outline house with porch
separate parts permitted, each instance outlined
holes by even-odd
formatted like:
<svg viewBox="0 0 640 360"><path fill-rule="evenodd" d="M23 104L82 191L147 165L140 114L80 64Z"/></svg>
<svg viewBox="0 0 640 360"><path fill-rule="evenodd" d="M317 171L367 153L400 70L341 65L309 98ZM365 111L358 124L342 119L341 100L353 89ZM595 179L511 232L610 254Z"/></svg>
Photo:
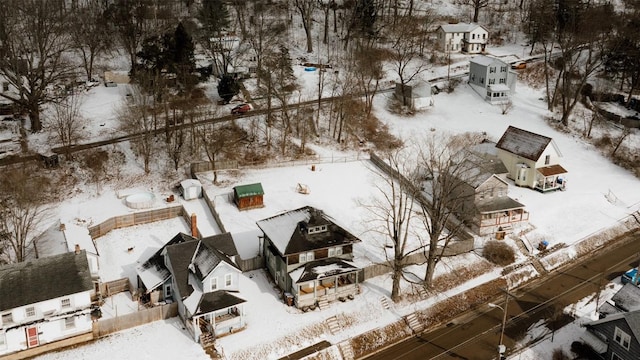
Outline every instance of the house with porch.
<svg viewBox="0 0 640 360"><path fill-rule="evenodd" d="M470 61L469 74L469 86L487 101L491 103L499 103L508 101L514 92L517 79L517 73L511 69L509 64L497 58L481 55L473 57Z"/></svg>
<svg viewBox="0 0 640 360"><path fill-rule="evenodd" d="M450 202L455 205L453 210L456 216L468 226L472 231L481 236L494 234L498 236L511 231L512 226L528 224L529 214L525 209L525 205L507 196L508 184L505 180L507 169L497 156L487 152L477 153L481 151L495 149L495 144L488 142L484 142L478 146L468 151L464 159L457 166L453 166L454 174L449 174L456 183L449 195L456 199Z"/></svg>
<svg viewBox="0 0 640 360"><path fill-rule="evenodd" d="M528 187L544 193L557 190L565 190L567 180L566 176L567 172L559 163L562 155L555 142L551 138L518 128L509 126L496 145L498 156L509 171L507 177L515 182L516 186Z"/></svg>
<svg viewBox="0 0 640 360"><path fill-rule="evenodd" d="M602 353L604 354L604 359L621 360L635 360L640 359L640 310L624 312L608 315L601 319L585 324L587 331L597 336L602 342L605 349Z"/></svg>
<svg viewBox="0 0 640 360"><path fill-rule="evenodd" d="M24 355L34 356L39 353L37 348L49 343L48 351L52 350L51 344L67 339L86 336L85 341L92 339L92 296L95 292L88 259L85 250L80 250L0 267L0 313L1 317L0 330L0 356L22 351L29 351ZM59 346L68 346L68 342Z"/></svg>
<svg viewBox="0 0 640 360"><path fill-rule="evenodd" d="M353 245L361 240L336 224L334 220L320 210L307 206L256 222L264 234L263 251L267 270L283 293L284 301L303 310L325 305L332 301L351 299L357 294L360 269L350 261L353 259Z"/></svg>
<svg viewBox="0 0 640 360"><path fill-rule="evenodd" d="M458 23L456 24L447 24L439 26L436 30L438 49L444 52L464 52L472 54L475 53L484 53L488 42L489 32L487 28L481 25L474 23Z"/></svg>
<svg viewBox="0 0 640 360"><path fill-rule="evenodd" d="M239 280L241 271L235 261L236 249L230 232L199 239L180 232L145 262L137 268L138 281L142 294L141 300L146 303L156 304L161 301L178 303L178 313L194 340L201 342L241 330L245 327L243 304L246 301L239 296Z"/></svg>

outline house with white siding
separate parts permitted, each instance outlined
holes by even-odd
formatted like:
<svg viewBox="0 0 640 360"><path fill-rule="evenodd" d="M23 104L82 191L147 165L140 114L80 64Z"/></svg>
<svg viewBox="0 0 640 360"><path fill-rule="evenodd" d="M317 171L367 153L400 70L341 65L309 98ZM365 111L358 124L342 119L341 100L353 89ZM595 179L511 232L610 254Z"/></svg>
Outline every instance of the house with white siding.
<svg viewBox="0 0 640 360"><path fill-rule="evenodd" d="M487 101L491 103L501 103L509 100L511 96L515 91L517 76L516 72L512 70L509 64L497 58L481 55L473 57L470 61L469 74L469 85L481 96Z"/></svg>
<svg viewBox="0 0 640 360"><path fill-rule="evenodd" d="M444 52L463 52L471 54L484 53L489 39L489 32L487 28L481 25L474 23L459 23L455 24L447 24L439 26L436 30L438 49Z"/></svg>
<svg viewBox="0 0 640 360"><path fill-rule="evenodd" d="M75 252L71 252L0 267L0 356L35 348L69 338L92 333L92 296L95 292L86 251L80 250Z"/></svg>

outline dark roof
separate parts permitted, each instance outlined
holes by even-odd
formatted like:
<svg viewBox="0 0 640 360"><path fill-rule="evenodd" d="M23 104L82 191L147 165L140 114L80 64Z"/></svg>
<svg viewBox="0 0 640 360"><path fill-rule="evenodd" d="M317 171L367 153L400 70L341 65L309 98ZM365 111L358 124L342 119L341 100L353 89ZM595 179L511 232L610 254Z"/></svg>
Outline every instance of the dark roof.
<svg viewBox="0 0 640 360"><path fill-rule="evenodd" d="M619 290L613 296L610 301L605 302L598 310L599 314L608 315L628 311L633 311L640 310L640 287L630 283L627 283Z"/></svg>
<svg viewBox="0 0 640 360"><path fill-rule="evenodd" d="M23 306L87 291L94 289L86 253L83 249L78 254L71 252L20 263L0 267L0 311L8 310Z"/></svg>
<svg viewBox="0 0 640 360"><path fill-rule="evenodd" d="M523 209L526 207L523 204L506 196L502 197L495 197L491 199L488 199L475 206L480 213L491 213L499 211L504 211L518 209Z"/></svg>
<svg viewBox="0 0 640 360"><path fill-rule="evenodd" d="M322 259L307 263L302 267L296 269L290 272L291 277L294 283L299 283L335 276L340 274L349 273L359 270L359 268L352 264L341 259L335 258L328 258L326 259Z"/></svg>
<svg viewBox="0 0 640 360"><path fill-rule="evenodd" d="M548 176L564 174L567 173L567 169L566 171L561 165L549 165L551 166L547 166L539 168L536 170L539 172L544 176Z"/></svg>
<svg viewBox="0 0 640 360"><path fill-rule="evenodd" d="M359 239L335 223L333 219L320 210L307 206L265 219L257 222L258 227L262 230L280 254L284 256L312 250L350 244L361 241ZM327 231L317 232L310 234L308 229L318 225L327 225Z"/></svg>
<svg viewBox="0 0 640 360"><path fill-rule="evenodd" d="M148 291L154 290L157 286L161 285L164 280L168 279L171 275L164 262L164 258L162 254L165 248L169 246L189 241L197 240L196 238L184 233L179 233L172 238L169 242L162 247L144 263L137 267L136 271L139 277Z"/></svg>
<svg viewBox="0 0 640 360"><path fill-rule="evenodd" d="M259 195L263 195L264 193L261 183L257 183L253 184L235 186L233 189L235 194L237 198L242 198L246 197Z"/></svg>
<svg viewBox="0 0 640 360"><path fill-rule="evenodd" d="M206 293L202 295L198 309L198 312L194 315L209 313L215 311L221 310L227 308L246 302L246 300L240 298L232 294L227 291L221 290L217 290L217 291Z"/></svg>
<svg viewBox="0 0 640 360"><path fill-rule="evenodd" d="M227 232L227 233L215 235L207 237L201 239L201 241L205 242L207 245L216 249L222 253L228 256L237 256L238 252L233 240L231 234Z"/></svg>
<svg viewBox="0 0 640 360"><path fill-rule="evenodd" d="M496 145L497 149L501 149L533 161L537 161L552 140L551 138L511 126L510 125Z"/></svg>
<svg viewBox="0 0 640 360"><path fill-rule="evenodd" d="M206 241L200 240L196 249L191 262L192 270L198 279L202 280L208 276L211 271L217 267L220 262L225 262L238 269L238 266L226 255L214 247L211 241L204 242Z"/></svg>
<svg viewBox="0 0 640 360"><path fill-rule="evenodd" d="M601 324L607 323L613 321L617 321L622 320L626 321L632 331L636 341L640 341L640 310L629 312L624 312L610 315L602 319L591 322L586 324L587 327L596 327Z"/></svg>
<svg viewBox="0 0 640 360"><path fill-rule="evenodd" d="M173 271L172 275L174 278L177 285L180 297L184 298L192 293L193 289L188 283L189 269L189 265L199 242L198 240L193 240L169 246L166 249L169 260Z"/></svg>

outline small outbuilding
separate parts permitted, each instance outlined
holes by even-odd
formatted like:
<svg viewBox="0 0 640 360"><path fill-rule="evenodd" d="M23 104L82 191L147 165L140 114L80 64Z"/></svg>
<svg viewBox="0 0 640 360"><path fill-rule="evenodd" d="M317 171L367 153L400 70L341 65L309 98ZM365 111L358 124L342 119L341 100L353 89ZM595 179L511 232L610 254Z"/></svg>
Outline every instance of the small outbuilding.
<svg viewBox="0 0 640 360"><path fill-rule="evenodd" d="M181 182L179 188L182 195L185 200L196 199L202 197L202 184L198 180L194 179L186 179Z"/></svg>
<svg viewBox="0 0 640 360"><path fill-rule="evenodd" d="M264 206L263 199L264 192L261 183L253 183L255 184L241 185L237 186L233 188L233 199L239 210L245 210L249 209L262 207Z"/></svg>

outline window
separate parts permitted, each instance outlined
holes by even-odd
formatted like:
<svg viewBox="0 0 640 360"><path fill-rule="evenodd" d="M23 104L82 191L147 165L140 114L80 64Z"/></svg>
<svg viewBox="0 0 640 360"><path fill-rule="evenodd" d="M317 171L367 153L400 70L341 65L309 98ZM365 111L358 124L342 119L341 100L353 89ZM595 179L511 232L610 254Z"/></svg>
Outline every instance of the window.
<svg viewBox="0 0 640 360"><path fill-rule="evenodd" d="M631 336L620 329L621 328L616 327L615 329L614 336L614 340L627 350L629 350L631 337L629 337Z"/></svg>
<svg viewBox="0 0 640 360"><path fill-rule="evenodd" d="M165 297L171 297L172 292L171 294L172 288L171 290L171 285L167 285L165 288Z"/></svg>
<svg viewBox="0 0 640 360"><path fill-rule="evenodd" d="M8 313L2 314L2 324L4 325L13 323L12 313L10 312Z"/></svg>
<svg viewBox="0 0 640 360"><path fill-rule="evenodd" d="M218 281L217 277L212 277L211 280L210 284L211 286L211 291L214 291L218 289Z"/></svg>
<svg viewBox="0 0 640 360"><path fill-rule="evenodd" d="M486 39L486 34L482 34L482 39Z"/></svg>
<svg viewBox="0 0 640 360"><path fill-rule="evenodd" d="M475 74L471 74L471 81L474 81L475 79Z"/></svg>
<svg viewBox="0 0 640 360"><path fill-rule="evenodd" d="M492 85L490 84L495 84L495 79L489 79L489 84Z"/></svg>
<svg viewBox="0 0 640 360"><path fill-rule="evenodd" d="M225 287L229 287L232 286L232 275L230 274L226 274L225 277Z"/></svg>
<svg viewBox="0 0 640 360"><path fill-rule="evenodd" d="M494 67L490 67L489 70L490 73L494 73L496 72L496 68Z"/></svg>
<svg viewBox="0 0 640 360"><path fill-rule="evenodd" d="M75 317L67 317L66 319L65 317L64 328L67 329L71 329L75 328Z"/></svg>
<svg viewBox="0 0 640 360"><path fill-rule="evenodd" d="M7 82L3 82L2 86L3 88L3 92L5 92L9 91L9 83Z"/></svg>
<svg viewBox="0 0 640 360"><path fill-rule="evenodd" d="M550 155L546 155L545 158L545 165L549 165L550 164L550 160L551 156Z"/></svg>
<svg viewBox="0 0 640 360"><path fill-rule="evenodd" d="M61 308L63 309L67 309L71 307L71 302L69 298L63 298L65 299L61 299Z"/></svg>
<svg viewBox="0 0 640 360"><path fill-rule="evenodd" d="M475 34L472 34L472 39L475 39Z"/></svg>
<svg viewBox="0 0 640 360"><path fill-rule="evenodd" d="M300 254L299 255L299 262L305 262L307 261L306 257L306 253L302 253Z"/></svg>
<svg viewBox="0 0 640 360"><path fill-rule="evenodd" d="M334 257L335 255L335 250L337 249L333 248L329 248L328 251L328 257Z"/></svg>
<svg viewBox="0 0 640 360"><path fill-rule="evenodd" d="M32 317L34 317L36 314L35 307L31 306L32 307L27 307L25 310L25 315L27 318Z"/></svg>
<svg viewBox="0 0 640 360"><path fill-rule="evenodd" d="M611 360L624 360L621 357L614 353L612 353L612 355Z"/></svg>
<svg viewBox="0 0 640 360"><path fill-rule="evenodd" d="M314 252L308 252L306 255L307 261L313 261L314 259Z"/></svg>
<svg viewBox="0 0 640 360"><path fill-rule="evenodd" d="M505 84L506 83L506 79L502 78L503 79L499 79L499 83L501 84Z"/></svg>

